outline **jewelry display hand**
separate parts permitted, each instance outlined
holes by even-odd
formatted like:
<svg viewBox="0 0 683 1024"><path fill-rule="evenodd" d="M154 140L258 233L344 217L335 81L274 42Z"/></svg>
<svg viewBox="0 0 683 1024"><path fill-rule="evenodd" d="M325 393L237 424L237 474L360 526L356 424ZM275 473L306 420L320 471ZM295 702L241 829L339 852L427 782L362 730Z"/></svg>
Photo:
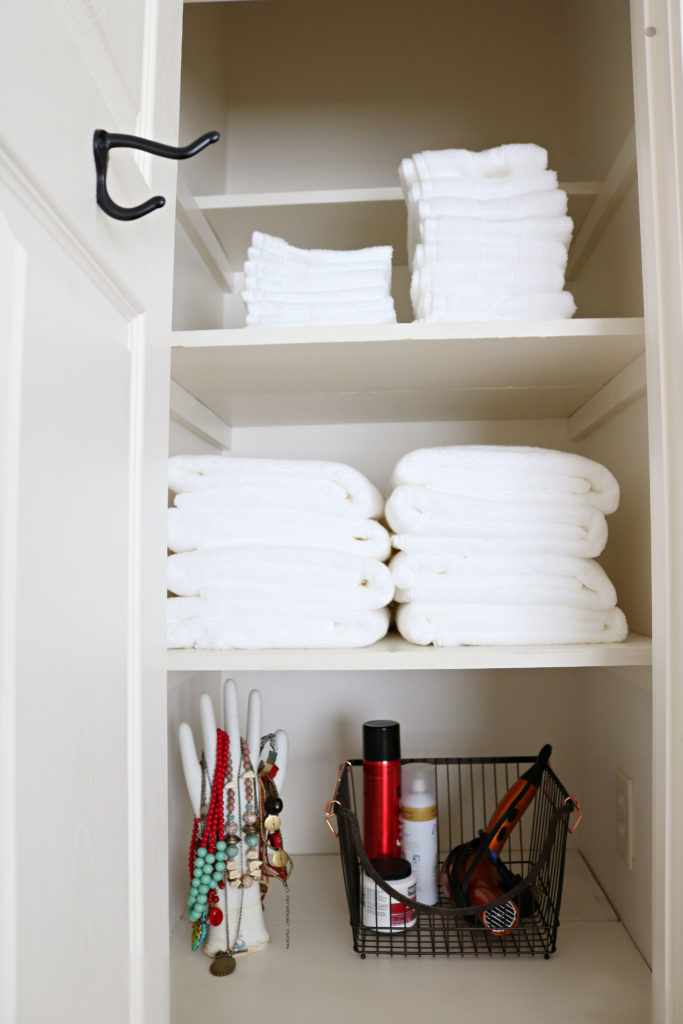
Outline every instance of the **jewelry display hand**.
<svg viewBox="0 0 683 1024"><path fill-rule="evenodd" d="M250 691L245 735L240 730L236 683L229 678L223 685L223 728L217 727L211 696L202 694L199 705L203 748L198 758L191 726L184 722L179 726L179 742L184 775L194 815L194 826L190 854L190 883L188 891L188 917L192 925L193 949L201 945L205 954L211 957L263 950L270 940L263 918L262 900L269 889L268 877L286 879L291 862L282 845L279 814L288 754L287 735L281 730L261 737L262 704L259 690ZM220 973L235 969L233 964Z"/></svg>

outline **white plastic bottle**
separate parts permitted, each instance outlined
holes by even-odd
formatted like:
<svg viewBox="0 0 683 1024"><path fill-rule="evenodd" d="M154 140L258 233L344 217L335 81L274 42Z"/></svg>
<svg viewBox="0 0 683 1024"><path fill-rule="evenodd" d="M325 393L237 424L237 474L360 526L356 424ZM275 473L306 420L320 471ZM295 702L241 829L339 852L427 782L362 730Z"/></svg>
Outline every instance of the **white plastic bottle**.
<svg viewBox="0 0 683 1024"><path fill-rule="evenodd" d="M431 906L438 902L438 846L435 766L424 763L403 765L401 783L401 837L402 857L411 864L417 885L416 896L417 901Z"/></svg>

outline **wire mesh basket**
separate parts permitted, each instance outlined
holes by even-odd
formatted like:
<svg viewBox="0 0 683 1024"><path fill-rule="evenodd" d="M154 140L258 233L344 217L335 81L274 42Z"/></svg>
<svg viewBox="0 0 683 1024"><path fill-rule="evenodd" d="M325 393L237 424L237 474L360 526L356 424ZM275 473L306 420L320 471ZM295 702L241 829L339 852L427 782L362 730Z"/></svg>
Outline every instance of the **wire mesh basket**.
<svg viewBox="0 0 683 1024"><path fill-rule="evenodd" d="M362 760L350 760L341 764L334 794L327 807L326 822L338 838L355 951L362 956L542 956L547 958L555 952L562 892L567 835L577 827L581 814L578 801L569 794L547 763L532 805L513 831L500 855L513 885L498 898L475 908L454 906L439 885L439 903L431 907L401 894L377 873L364 850L359 819L363 813L356 796L353 768L362 767ZM439 877L449 851L477 837L509 788L536 759L532 757L494 758L430 758L402 759L401 764L421 763L434 766L437 802ZM404 923L380 928L364 896L363 873L403 908ZM495 934L484 924L485 914L504 915L511 900L519 908L518 923L506 934ZM336 815L337 829L330 821Z"/></svg>

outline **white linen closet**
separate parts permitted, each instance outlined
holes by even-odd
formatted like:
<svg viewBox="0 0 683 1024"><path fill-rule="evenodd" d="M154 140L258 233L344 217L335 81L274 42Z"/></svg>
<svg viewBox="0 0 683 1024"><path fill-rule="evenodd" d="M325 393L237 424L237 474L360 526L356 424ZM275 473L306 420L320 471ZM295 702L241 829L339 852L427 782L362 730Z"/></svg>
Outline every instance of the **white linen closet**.
<svg viewBox="0 0 683 1024"><path fill-rule="evenodd" d="M373 1020L386 1012L425 1021L477 1018L675 1024L683 1018L682 829L677 811L683 799L681 585L683 317L682 24L677 0L520 0L515 3L285 0L88 4L41 1L39 14L13 2L2 37L0 85L16 99L3 114L0 140L1 380L3 437L0 739L2 820L12 840L0 844L0 1017L9 1024L97 1020L110 1024L183 1024L246 1015L257 1021ZM392 635L370 648L335 651L164 651L166 473L168 452L335 460L351 464L384 490L398 457L418 447L458 443L527 444L578 452L609 466L622 487L602 561L631 628L624 644L422 649ZM403 756L529 755L550 741L555 771L583 806L584 821L570 841L557 951L552 958L361 960L353 951L337 848L322 819L342 759L361 756L361 722L378 716L400 720ZM566 280L579 309L571 321L412 324L403 205L396 172L401 158L424 149L489 147L516 141L542 144L567 193L575 228ZM191 952L184 904L191 812L176 747L179 722L197 724L200 693L218 694L224 678L235 678L243 709L252 686L263 693L264 730L284 728L291 743L282 832L294 865L286 950L284 894L275 890L265 903L271 948L244 958L227 980L210 977L207 958ZM240 291L247 246L255 228L308 248L394 245L393 293L400 323L373 327L246 328ZM181 146L212 129L222 138L195 158L181 163L121 149L109 157L109 191L125 207L162 193L166 206L128 224L111 220L96 205L91 133L99 128ZM616 853L616 777L620 771L633 781L633 859L628 866Z"/></svg>

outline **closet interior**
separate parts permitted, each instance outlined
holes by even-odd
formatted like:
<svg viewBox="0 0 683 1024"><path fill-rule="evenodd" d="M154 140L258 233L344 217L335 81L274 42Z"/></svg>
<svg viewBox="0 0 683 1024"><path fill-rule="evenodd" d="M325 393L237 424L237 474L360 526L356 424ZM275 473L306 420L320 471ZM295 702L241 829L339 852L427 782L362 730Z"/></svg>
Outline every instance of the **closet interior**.
<svg viewBox="0 0 683 1024"><path fill-rule="evenodd" d="M630 626L627 640L620 644L436 648L411 645L393 633L372 647L346 650L169 651L169 841L172 1021L181 1024L201 1007L208 1021L233 999L244 1013L269 991L284 1022L306 1019L312 1009L335 1021L400 1005L417 1020L442 1020L456 1002L490 1020L499 1009L502 978L511 1019L541 1021L553 995L553 1018L640 1022L649 1019L651 939L651 632L648 452L644 333L629 11L627 0L518 0L514 3L434 0L322 3L306 0L185 2L179 139L218 129L221 141L179 168L173 318L170 454L229 451L238 456L329 459L350 464L384 490L396 461L413 448L467 443L532 445L580 453L607 465L619 482L622 496L601 558ZM554 770L581 803L585 819L569 841L558 951L547 964L542 959L468 960L362 961L353 950L336 843L323 822L340 761L361 755L361 723L374 717L399 720L404 757L529 755L551 742ZM402 158L427 149L487 149L511 141L543 145L567 195L574 228L566 278L578 310L569 320L413 323L406 252L406 212L397 173ZM191 951L184 899L192 813L182 775L176 733L182 720L198 729L200 693L210 693L219 707L221 682L235 678L243 712L252 687L262 692L264 730L285 729L291 746L281 829L294 863L288 925L282 891L273 891L265 904L271 948L244 957L228 980L210 978L207 958ZM304 248L347 249L389 244L394 248L392 286L398 323L374 326L246 328L242 268L254 229ZM627 865L617 851L616 780L622 772L633 784L632 854Z"/></svg>

